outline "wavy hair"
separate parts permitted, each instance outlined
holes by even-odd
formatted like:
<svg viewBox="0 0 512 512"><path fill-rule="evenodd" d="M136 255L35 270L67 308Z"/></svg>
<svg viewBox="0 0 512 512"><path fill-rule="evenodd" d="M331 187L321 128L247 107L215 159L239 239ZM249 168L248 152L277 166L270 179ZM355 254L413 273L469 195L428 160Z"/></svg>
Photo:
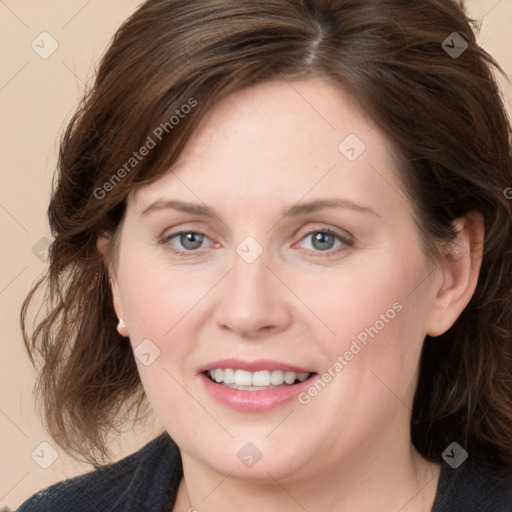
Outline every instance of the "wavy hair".
<svg viewBox="0 0 512 512"><path fill-rule="evenodd" d="M445 0L148 0L120 27L102 59L94 81L63 134L47 217L55 240L50 246L48 271L30 291L22 306L21 321L24 340L33 363L40 366L37 388L47 428L57 443L69 453L94 463L108 458L108 434L120 428L125 418L139 415L145 399L131 347L117 332L108 273L96 244L103 232L113 236L112 250L124 215L128 193L164 175L176 159L211 105L237 90L265 81L324 77L346 90L387 136L400 157L400 179L411 202L427 255L435 259L440 245L453 239L452 221L473 209L483 213L485 224L484 256L475 295L452 327L439 338L425 338L411 421L411 438L418 451L428 460L439 461L443 449L456 440L477 460L496 468L512 470L512 203L505 192L512 184L511 128L494 73L502 68L477 43L472 25L458 1ZM31 334L27 333L28 313L36 291L45 287L44 312L34 318ZM131 160L150 139L158 143L142 159ZM191 99L198 104L175 123L172 119ZM460 55L456 54L455 36L469 45Z"/></svg>

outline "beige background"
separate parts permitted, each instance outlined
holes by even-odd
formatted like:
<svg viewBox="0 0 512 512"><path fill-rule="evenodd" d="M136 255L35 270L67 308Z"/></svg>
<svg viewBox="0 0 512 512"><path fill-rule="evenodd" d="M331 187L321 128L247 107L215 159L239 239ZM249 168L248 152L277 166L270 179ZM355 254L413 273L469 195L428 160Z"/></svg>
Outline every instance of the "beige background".
<svg viewBox="0 0 512 512"><path fill-rule="evenodd" d="M89 466L77 464L57 448L58 458L47 470L38 465L51 462L51 447L40 444L46 441L56 449L55 444L44 431L36 411L32 393L35 376L23 346L18 321L20 305L30 286L44 269L44 250L50 235L45 218L52 174L55 164L58 139L80 96L84 86L93 76L95 65L115 30L140 2L132 0L72 0L33 1L23 0L0 0L0 32L2 36L0 83L0 139L1 143L0 234L1 238L0 283L1 338L0 355L0 506L15 508L32 493L54 482L87 470ZM507 73L512 74L512 0L467 0L467 7L472 16L483 21L479 41L502 65ZM154 422L117 440L115 448L116 459L135 450L155 435L159 423ZM38 36L47 31L58 43L58 49L45 60L31 48L32 40L39 44L38 52L48 51L51 43L47 36ZM512 104L510 85L501 79L509 108Z"/></svg>

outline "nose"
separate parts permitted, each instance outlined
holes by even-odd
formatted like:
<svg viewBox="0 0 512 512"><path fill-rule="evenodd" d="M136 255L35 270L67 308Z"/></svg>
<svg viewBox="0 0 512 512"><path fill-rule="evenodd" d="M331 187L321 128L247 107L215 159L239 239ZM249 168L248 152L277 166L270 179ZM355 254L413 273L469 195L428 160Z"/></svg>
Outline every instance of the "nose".
<svg viewBox="0 0 512 512"><path fill-rule="evenodd" d="M229 331L247 339L254 339L278 333L286 329L290 325L292 316L289 303L291 294L277 277L274 269L271 270L264 252L255 262L248 263L235 254L233 269L225 279L221 292L222 296L217 305L214 317L217 324L221 329Z"/></svg>

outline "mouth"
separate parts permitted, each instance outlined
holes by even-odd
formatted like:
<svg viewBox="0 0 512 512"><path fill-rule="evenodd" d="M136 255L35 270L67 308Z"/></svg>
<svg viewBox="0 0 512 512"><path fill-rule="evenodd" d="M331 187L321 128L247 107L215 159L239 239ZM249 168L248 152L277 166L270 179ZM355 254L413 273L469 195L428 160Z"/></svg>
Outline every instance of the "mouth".
<svg viewBox="0 0 512 512"><path fill-rule="evenodd" d="M313 376L315 372L297 372L281 370L263 370L252 372L246 370L231 368L216 368L202 372L210 381L232 389L251 391L262 391L291 386L304 382Z"/></svg>
<svg viewBox="0 0 512 512"><path fill-rule="evenodd" d="M250 362L233 359L226 359L206 365L199 369L198 374L207 394L218 403L241 412L262 412L277 408L295 400L301 392L311 385L318 374L307 369L275 361L263 360Z"/></svg>

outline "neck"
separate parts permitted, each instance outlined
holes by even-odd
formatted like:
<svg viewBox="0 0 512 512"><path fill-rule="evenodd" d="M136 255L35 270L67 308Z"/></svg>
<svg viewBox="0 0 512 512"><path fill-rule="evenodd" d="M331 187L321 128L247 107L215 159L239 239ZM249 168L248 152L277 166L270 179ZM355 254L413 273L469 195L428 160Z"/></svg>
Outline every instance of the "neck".
<svg viewBox="0 0 512 512"><path fill-rule="evenodd" d="M264 510L332 510L338 512L350 512L360 510L378 510L382 512L430 512L435 498L441 466L425 461L410 444L402 455L387 453L378 460L373 456L363 457L360 452L351 460L347 459L333 467L322 467L317 461L313 469L296 478L292 476L279 480L269 474L267 481L252 481L218 473L191 457L182 454L184 477L181 482L173 512L212 512L220 510L227 512L237 512L242 509L247 512L260 512Z"/></svg>

